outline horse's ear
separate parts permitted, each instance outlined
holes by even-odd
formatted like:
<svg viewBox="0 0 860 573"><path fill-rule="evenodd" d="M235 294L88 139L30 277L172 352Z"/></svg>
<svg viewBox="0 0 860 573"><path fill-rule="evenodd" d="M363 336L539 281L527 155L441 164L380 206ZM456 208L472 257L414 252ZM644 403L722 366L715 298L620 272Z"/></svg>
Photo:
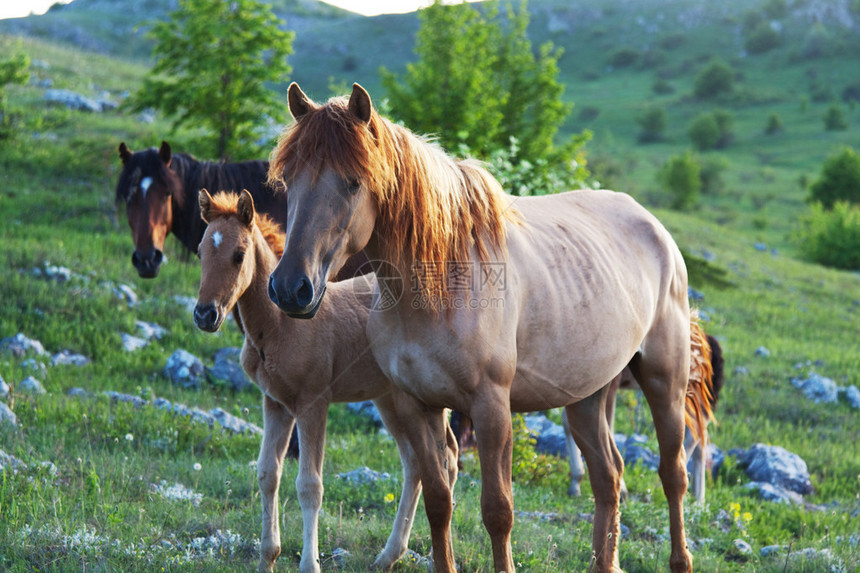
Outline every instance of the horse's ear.
<svg viewBox="0 0 860 573"><path fill-rule="evenodd" d="M212 199L208 191L204 188L199 191L198 198L198 202L200 209L201 217L208 225L211 205L211 201Z"/></svg>
<svg viewBox="0 0 860 573"><path fill-rule="evenodd" d="M131 158L132 152L125 143L126 142L121 142L118 149L120 157L124 165Z"/></svg>
<svg viewBox="0 0 860 573"><path fill-rule="evenodd" d="M365 123L369 123L372 112L372 104L370 96L364 88L357 83L354 83L352 93L349 99L348 110Z"/></svg>
<svg viewBox="0 0 860 573"><path fill-rule="evenodd" d="M159 150L159 155L165 165L169 167L172 157L171 147L166 141L162 141L161 146Z"/></svg>
<svg viewBox="0 0 860 573"><path fill-rule="evenodd" d="M288 92L288 98L289 110L294 119L298 120L312 110L316 108L316 105L309 99L296 82L292 82L289 87Z"/></svg>
<svg viewBox="0 0 860 573"><path fill-rule="evenodd" d="M254 221L255 213L254 201L250 193L247 189L243 189L238 200L237 206L238 210L238 214L240 221L248 227L250 227Z"/></svg>

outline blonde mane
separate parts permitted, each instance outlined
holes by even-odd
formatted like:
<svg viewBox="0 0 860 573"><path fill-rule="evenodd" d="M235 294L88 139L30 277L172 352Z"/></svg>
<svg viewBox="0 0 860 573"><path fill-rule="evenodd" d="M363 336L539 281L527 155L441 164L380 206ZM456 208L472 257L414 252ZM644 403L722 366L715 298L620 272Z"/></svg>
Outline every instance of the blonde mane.
<svg viewBox="0 0 860 573"><path fill-rule="evenodd" d="M285 235L276 221L269 216L255 211L254 222L262 234L268 245L277 257L282 257ZM238 218L238 205L239 195L235 193L222 191L212 195L209 210L209 217L210 223L218 219L233 216Z"/></svg>
<svg viewBox="0 0 860 573"><path fill-rule="evenodd" d="M288 182L307 168L315 180L327 166L346 179L357 179L375 199L378 209L377 229L381 238L382 258L404 269L414 265L429 265L442 270L446 263L470 261L470 249L474 246L481 260L486 262L492 249L502 255L505 250L505 222L514 218L508 199L498 182L477 161L453 159L437 145L382 117L373 111L369 122L363 122L349 111L347 98L332 98L326 105L316 106L287 128L270 157L269 182ZM444 271L418 276L423 294L433 297L447 295L448 287Z"/></svg>

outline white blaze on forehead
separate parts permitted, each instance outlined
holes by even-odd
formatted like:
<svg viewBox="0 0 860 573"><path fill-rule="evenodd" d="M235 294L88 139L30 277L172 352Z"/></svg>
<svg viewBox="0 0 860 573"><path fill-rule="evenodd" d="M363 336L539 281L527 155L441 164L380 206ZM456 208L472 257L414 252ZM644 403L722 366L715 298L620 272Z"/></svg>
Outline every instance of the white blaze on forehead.
<svg viewBox="0 0 860 573"><path fill-rule="evenodd" d="M212 235L212 241L215 248L219 247L223 239L223 237L221 233L217 231L215 231Z"/></svg>
<svg viewBox="0 0 860 573"><path fill-rule="evenodd" d="M153 181L154 180L150 177L146 177L141 180L140 185L141 190L144 196L145 197L149 187L150 187Z"/></svg>

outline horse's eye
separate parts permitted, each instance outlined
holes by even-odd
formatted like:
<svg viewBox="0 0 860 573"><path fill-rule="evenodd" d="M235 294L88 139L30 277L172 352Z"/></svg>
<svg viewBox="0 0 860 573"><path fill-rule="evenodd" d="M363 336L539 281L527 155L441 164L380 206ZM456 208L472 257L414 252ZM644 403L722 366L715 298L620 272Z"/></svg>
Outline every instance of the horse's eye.
<svg viewBox="0 0 860 573"><path fill-rule="evenodd" d="M350 194L356 194L359 190L361 185L359 180L355 179L349 179L347 185L347 189Z"/></svg>
<svg viewBox="0 0 860 573"><path fill-rule="evenodd" d="M233 256L233 261L236 265L240 265L244 262L245 252L243 251L236 251Z"/></svg>

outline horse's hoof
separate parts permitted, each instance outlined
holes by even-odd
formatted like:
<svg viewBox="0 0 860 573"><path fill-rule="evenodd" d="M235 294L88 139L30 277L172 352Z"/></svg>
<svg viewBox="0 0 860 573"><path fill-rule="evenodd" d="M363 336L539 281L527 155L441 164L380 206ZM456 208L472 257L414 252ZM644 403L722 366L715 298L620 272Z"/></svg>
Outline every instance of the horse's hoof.
<svg viewBox="0 0 860 573"><path fill-rule="evenodd" d="M566 494L570 497L580 497L581 495L581 489L579 485L580 484L571 484L568 489Z"/></svg>

